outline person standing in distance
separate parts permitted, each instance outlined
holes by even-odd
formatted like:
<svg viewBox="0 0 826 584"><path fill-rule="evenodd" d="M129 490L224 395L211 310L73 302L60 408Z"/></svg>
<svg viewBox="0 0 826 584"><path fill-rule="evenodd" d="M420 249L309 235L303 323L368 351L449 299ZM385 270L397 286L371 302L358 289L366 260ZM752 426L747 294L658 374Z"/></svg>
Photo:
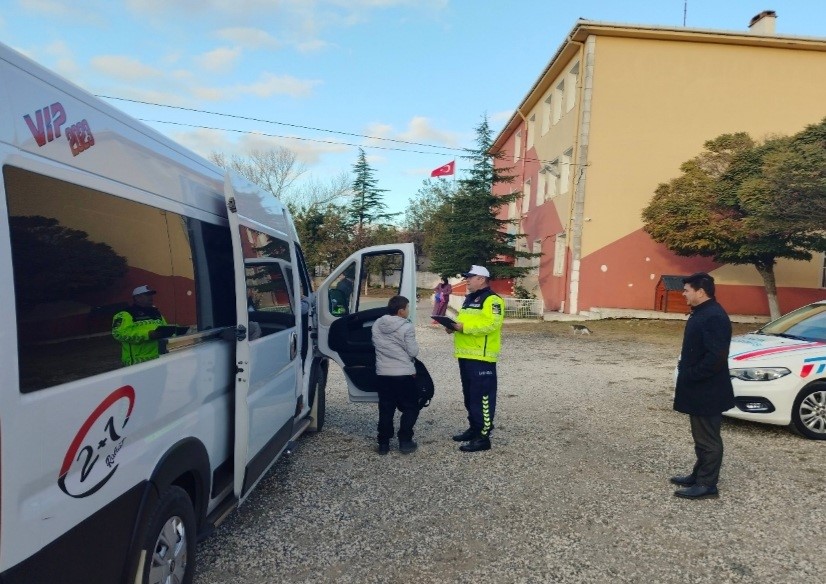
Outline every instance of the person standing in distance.
<svg viewBox="0 0 826 584"><path fill-rule="evenodd" d="M468 293L458 314L453 329L447 331L454 334L454 353L458 360L465 407L468 413L469 428L463 432L452 437L454 441L466 443L459 447L462 452L488 451L491 447L490 439L496 407L497 381L496 362L498 358L501 341L501 329L504 318L505 307L503 299L490 289L490 273L486 267L473 265L467 273L462 274L466 281Z"/></svg>
<svg viewBox="0 0 826 584"><path fill-rule="evenodd" d="M713 277L701 271L685 278L683 294L692 310L686 325L678 369L674 402L674 410L690 415L690 424L697 459L692 472L685 476L674 476L669 481L681 486L674 494L679 497L694 499L718 496L717 484L723 458L723 444L721 433L722 412L735 406L733 389L729 374L728 359L732 330L731 322L726 312L715 299L715 286Z"/></svg>
<svg viewBox="0 0 826 584"><path fill-rule="evenodd" d="M378 452L382 456L389 452L389 443L394 433L394 417L396 409L401 410L401 415L398 436L400 452L407 454L415 451L418 445L413 440L414 426L419 414L418 397L415 382L415 366L414 361L419 351L415 336L415 328L409 319L409 300L403 296L394 296L388 300L388 313L374 322L371 332L376 354L376 370L379 386L378 393L379 397Z"/></svg>
<svg viewBox="0 0 826 584"><path fill-rule="evenodd" d="M158 358L160 353L158 339L164 338L156 329L160 326L168 324L160 312L153 304L153 297L157 293L146 284L135 288L132 293L133 305L115 314L113 318L112 329L112 336L121 343L121 359L124 366L135 364Z"/></svg>

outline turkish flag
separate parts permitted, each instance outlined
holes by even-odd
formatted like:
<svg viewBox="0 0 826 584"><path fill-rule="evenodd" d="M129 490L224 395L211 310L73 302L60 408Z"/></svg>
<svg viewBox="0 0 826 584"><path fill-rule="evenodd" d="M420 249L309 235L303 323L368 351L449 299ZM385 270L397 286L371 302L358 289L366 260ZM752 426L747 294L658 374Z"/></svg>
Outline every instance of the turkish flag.
<svg viewBox="0 0 826 584"><path fill-rule="evenodd" d="M453 175L455 170L455 160L447 164L440 167L436 169L431 172L431 177L437 177Z"/></svg>

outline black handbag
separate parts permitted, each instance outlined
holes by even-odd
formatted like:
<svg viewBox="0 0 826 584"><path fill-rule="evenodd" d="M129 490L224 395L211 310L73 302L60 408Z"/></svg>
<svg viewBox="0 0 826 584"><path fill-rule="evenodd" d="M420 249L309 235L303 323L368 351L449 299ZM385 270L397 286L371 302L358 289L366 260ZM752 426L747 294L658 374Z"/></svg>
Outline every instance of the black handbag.
<svg viewBox="0 0 826 584"><path fill-rule="evenodd" d="M424 364L419 360L415 358L414 363L416 371L415 379L415 383L418 399L419 410L429 406L435 394L435 387L432 378Z"/></svg>

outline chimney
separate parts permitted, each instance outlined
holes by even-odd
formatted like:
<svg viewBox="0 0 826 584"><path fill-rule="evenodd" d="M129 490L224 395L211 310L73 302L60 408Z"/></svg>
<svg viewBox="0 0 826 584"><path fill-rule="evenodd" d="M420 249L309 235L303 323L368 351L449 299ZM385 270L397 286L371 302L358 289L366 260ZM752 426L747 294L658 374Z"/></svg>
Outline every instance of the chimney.
<svg viewBox="0 0 826 584"><path fill-rule="evenodd" d="M777 16L775 11L769 10L765 10L753 17L749 24L749 32L757 35L770 36L775 35L775 27Z"/></svg>

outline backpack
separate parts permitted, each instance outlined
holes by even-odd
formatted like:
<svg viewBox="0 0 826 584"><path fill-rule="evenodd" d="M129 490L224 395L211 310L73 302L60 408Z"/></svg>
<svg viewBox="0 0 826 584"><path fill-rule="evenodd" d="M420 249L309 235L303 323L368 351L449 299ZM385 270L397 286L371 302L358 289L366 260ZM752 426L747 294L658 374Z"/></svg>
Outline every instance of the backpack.
<svg viewBox="0 0 826 584"><path fill-rule="evenodd" d="M416 358L414 362L416 372L415 381L418 399L419 410L429 406L435 392L435 387L432 379L427 369L423 363Z"/></svg>

